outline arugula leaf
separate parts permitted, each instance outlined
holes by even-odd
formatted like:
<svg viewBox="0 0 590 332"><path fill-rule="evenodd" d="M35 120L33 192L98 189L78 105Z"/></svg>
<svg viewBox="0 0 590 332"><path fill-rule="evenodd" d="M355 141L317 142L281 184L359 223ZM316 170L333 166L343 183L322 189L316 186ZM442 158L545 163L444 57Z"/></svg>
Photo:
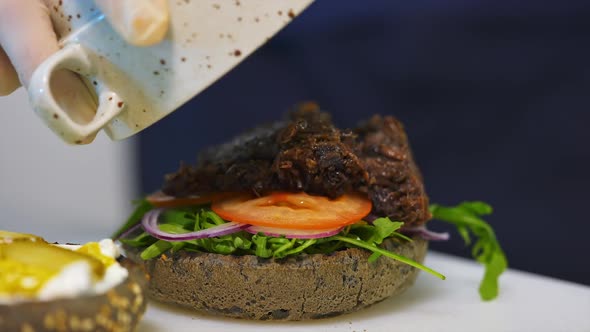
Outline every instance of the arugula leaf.
<svg viewBox="0 0 590 332"><path fill-rule="evenodd" d="M306 240L297 247L293 249L289 250L284 253L284 256L293 255L303 252L305 249L315 244L318 241L315 239L309 239L307 240Z"/></svg>
<svg viewBox="0 0 590 332"><path fill-rule="evenodd" d="M373 221L372 225L363 222L353 225L351 228L354 234L364 241L375 246L381 244L383 240L394 235L410 241L411 239L400 233L395 232L402 227L403 223L401 222L394 222L386 217L384 218L378 218ZM369 258L369 262L374 262L382 255L378 252L373 252Z"/></svg>
<svg viewBox="0 0 590 332"><path fill-rule="evenodd" d="M137 247L148 246L155 242L156 240L155 238L151 237L148 233L144 232L132 239L126 239L122 238L118 240L121 241L121 242L130 246Z"/></svg>
<svg viewBox="0 0 590 332"><path fill-rule="evenodd" d="M190 231L186 229L181 225L175 224L163 224L165 223L158 225L159 229L165 232L173 234L180 234L187 233Z"/></svg>
<svg viewBox="0 0 590 332"><path fill-rule="evenodd" d="M397 254L373 245L367 244L366 242L356 239L343 236L337 235L332 237L336 240L349 243L354 245L358 247L366 249L375 253L378 253L385 256L399 261L422 270L431 274L443 280L447 279L445 276L429 268L402 255Z"/></svg>
<svg viewBox="0 0 590 332"><path fill-rule="evenodd" d="M277 258L281 258L285 257L285 253L295 245L296 239L291 239L293 240L288 241L274 250L273 257Z"/></svg>
<svg viewBox="0 0 590 332"><path fill-rule="evenodd" d="M244 236L235 236L234 240L233 238L233 246L239 249L246 250L250 249L252 245L252 241L251 241Z"/></svg>
<svg viewBox="0 0 590 332"><path fill-rule="evenodd" d="M201 209L201 218L202 218L208 221L211 221L213 226L219 225L225 223L225 221L214 212L210 210L205 209Z"/></svg>
<svg viewBox="0 0 590 332"><path fill-rule="evenodd" d="M169 242L163 240L159 240L154 243L145 249L140 255L140 257L144 260L148 260L159 256L173 247L173 244Z"/></svg>
<svg viewBox="0 0 590 332"><path fill-rule="evenodd" d="M375 237L371 240L378 244L382 244L383 240L391 236L392 234L403 226L403 222L396 222L392 221L388 218L378 218L372 222L375 229Z"/></svg>
<svg viewBox="0 0 590 332"><path fill-rule="evenodd" d="M272 256L272 254L273 254L271 250L267 248L268 237L261 234L257 234L252 237L252 241L255 245L256 247L254 252L256 256L264 258L268 258Z"/></svg>
<svg viewBox="0 0 590 332"><path fill-rule="evenodd" d="M164 225L167 224L171 224L180 226L189 230L192 228L195 222L194 218L194 214L189 211L183 210L165 210L160 216L160 223Z"/></svg>
<svg viewBox="0 0 590 332"><path fill-rule="evenodd" d="M429 207L434 219L436 219L447 222L456 226L459 233L464 240L467 246L471 244L470 232L478 238L471 248L472 257L485 266L485 272L479 288L480 297L484 300L491 300L497 297L499 291L498 280L501 274L506 270L508 265L507 260L491 226L479 217L493 213L492 207L483 202L476 201L474 202L464 202L454 207L447 207L434 204Z"/></svg>

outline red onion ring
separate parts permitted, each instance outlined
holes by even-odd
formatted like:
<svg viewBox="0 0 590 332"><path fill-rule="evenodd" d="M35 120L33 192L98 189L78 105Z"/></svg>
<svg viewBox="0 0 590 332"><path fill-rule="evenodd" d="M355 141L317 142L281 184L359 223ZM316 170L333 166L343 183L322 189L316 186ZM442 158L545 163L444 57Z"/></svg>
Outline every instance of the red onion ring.
<svg viewBox="0 0 590 332"><path fill-rule="evenodd" d="M267 236L276 237L284 236L291 239L313 239L329 237L338 234L342 229L341 227L332 229L320 230L306 230L290 229L278 228L262 226L250 226L245 229L245 231L254 234L262 233Z"/></svg>
<svg viewBox="0 0 590 332"><path fill-rule="evenodd" d="M186 241L204 238L217 237L233 233L247 228L250 225L234 222L228 222L223 224L199 231L179 234L176 234L165 232L159 229L158 224L158 218L165 209L154 209L145 214L141 222L143 229L152 236L159 239L167 241Z"/></svg>
<svg viewBox="0 0 590 332"><path fill-rule="evenodd" d="M141 227L141 225L142 224L138 223L129 228L119 235L116 239L122 239L126 238Z"/></svg>
<svg viewBox="0 0 590 332"><path fill-rule="evenodd" d="M429 230L423 225L421 226L409 227L405 227L400 230L400 233L411 235L417 235L421 236L424 240L441 241L445 241L449 240L450 236L449 232L440 233L442 232L436 232Z"/></svg>

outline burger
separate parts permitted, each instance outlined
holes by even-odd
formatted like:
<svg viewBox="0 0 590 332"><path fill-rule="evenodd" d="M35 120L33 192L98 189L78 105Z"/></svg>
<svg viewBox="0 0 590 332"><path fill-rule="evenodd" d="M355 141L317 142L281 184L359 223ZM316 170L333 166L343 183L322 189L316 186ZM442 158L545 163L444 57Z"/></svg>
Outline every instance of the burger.
<svg viewBox="0 0 590 332"><path fill-rule="evenodd" d="M134 331L146 308L146 300L144 294L146 279L145 273L129 261L120 258L118 248L110 238L97 242L90 242L83 245L66 245L50 244L40 237L28 234L0 231L0 331Z"/></svg>
<svg viewBox="0 0 590 332"><path fill-rule="evenodd" d="M497 279L506 267L506 260L491 228L481 217L492 212L491 208L483 202L464 202L454 207L431 205L402 124L392 116L374 116L353 130L340 130L333 125L329 114L322 112L316 103L303 103L296 106L284 121L256 128L226 143L203 151L194 166L182 164L177 172L166 175L161 189L139 201L134 213L114 236L122 242L129 258L144 266L150 277L147 294L155 300L214 314L256 320L301 320L328 317L355 311L401 293L413 284L420 270L444 280L442 274L422 264L430 241L448 239L448 233L437 233L426 229L426 223L435 218L454 224L467 243L473 244L472 253L487 268L479 290L483 299L493 299L498 293Z"/></svg>

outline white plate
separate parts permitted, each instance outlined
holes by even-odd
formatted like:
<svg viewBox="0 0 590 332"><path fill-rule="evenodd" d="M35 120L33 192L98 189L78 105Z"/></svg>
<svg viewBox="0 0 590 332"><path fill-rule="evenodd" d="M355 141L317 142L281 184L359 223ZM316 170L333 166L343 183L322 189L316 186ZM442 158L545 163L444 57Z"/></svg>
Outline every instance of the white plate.
<svg viewBox="0 0 590 332"><path fill-rule="evenodd" d="M399 297L387 300L359 312L327 319L301 322L265 322L223 318L193 313L189 311L155 303L151 303L138 331L144 332L161 331L237 331L241 332L258 331L350 331L363 332L386 331L495 331L552 331L590 331L590 287L512 270L505 273L501 279L501 295L494 301L482 303L477 292L479 281L483 271L482 267L470 261L442 254L430 252L425 263L448 276L445 282L422 272L415 285Z"/></svg>

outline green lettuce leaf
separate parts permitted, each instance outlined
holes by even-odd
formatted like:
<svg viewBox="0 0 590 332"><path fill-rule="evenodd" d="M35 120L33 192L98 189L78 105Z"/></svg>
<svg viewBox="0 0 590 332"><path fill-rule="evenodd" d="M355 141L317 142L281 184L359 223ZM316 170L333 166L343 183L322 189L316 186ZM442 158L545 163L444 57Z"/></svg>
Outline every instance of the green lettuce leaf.
<svg viewBox="0 0 590 332"><path fill-rule="evenodd" d="M464 202L454 207L447 207L435 204L430 206L430 210L433 216L433 218L453 224L457 229L467 246L472 244L471 234L477 238L471 249L472 256L475 260L484 265L485 269L484 276L480 284L479 291L481 298L486 301L491 300L497 297L499 292L499 285L498 280L500 276L508 267L508 262L491 226L480 217L491 214L493 211L492 207L485 203L476 201L474 202Z"/></svg>

